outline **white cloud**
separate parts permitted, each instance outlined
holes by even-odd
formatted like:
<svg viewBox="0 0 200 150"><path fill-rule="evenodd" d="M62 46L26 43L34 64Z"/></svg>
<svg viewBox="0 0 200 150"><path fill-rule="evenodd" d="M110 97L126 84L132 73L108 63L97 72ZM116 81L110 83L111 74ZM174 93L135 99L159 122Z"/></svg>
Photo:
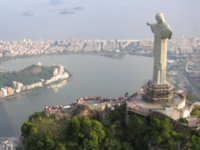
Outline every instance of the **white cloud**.
<svg viewBox="0 0 200 150"><path fill-rule="evenodd" d="M71 11L62 11L58 13L61 15L72 15L76 13L72 11Z"/></svg>
<svg viewBox="0 0 200 150"><path fill-rule="evenodd" d="M37 14L35 12L31 11L25 11L25 12L21 14L24 16L35 16Z"/></svg>

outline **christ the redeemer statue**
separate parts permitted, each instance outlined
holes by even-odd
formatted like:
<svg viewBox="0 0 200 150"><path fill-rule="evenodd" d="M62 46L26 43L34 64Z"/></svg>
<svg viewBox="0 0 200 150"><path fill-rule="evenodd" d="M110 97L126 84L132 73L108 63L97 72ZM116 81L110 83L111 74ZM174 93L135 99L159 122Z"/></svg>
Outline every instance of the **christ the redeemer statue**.
<svg viewBox="0 0 200 150"><path fill-rule="evenodd" d="M158 13L156 16L156 19L157 23L147 23L151 28L151 29L154 34L154 51L153 49L154 57L154 65L153 80L154 84L166 84L166 71L167 53L167 45L168 39L170 39L172 35L172 31L170 27L165 21L164 17L162 13Z"/></svg>

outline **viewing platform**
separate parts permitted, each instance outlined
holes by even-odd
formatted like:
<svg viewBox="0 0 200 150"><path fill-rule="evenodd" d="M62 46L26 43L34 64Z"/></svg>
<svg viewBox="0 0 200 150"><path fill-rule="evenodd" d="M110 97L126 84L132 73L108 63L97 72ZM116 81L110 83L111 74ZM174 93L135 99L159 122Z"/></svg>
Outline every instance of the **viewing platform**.
<svg viewBox="0 0 200 150"><path fill-rule="evenodd" d="M153 112L158 112L164 114L169 117L175 120L178 120L179 118L183 118L191 116L190 115L191 110L189 104L187 104L186 99L184 93L182 93L176 92L173 88L169 88L166 90L173 90L173 101L172 101L165 103L160 103L156 101L153 102L148 99L147 101L146 96L146 90L145 88L149 85L144 85L143 88L136 92L138 94L134 94L134 96L131 96L127 102L127 111L135 112L136 113L146 116L150 115ZM169 93L167 92L166 92L167 94ZM149 84L148 82L147 84ZM159 89L158 90L159 92Z"/></svg>

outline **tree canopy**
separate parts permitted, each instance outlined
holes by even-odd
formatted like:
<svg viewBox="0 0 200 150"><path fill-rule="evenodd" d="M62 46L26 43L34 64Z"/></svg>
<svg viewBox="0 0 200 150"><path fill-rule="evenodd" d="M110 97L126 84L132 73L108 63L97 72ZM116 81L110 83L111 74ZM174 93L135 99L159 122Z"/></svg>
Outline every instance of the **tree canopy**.
<svg viewBox="0 0 200 150"><path fill-rule="evenodd" d="M75 116L67 120L56 120L50 117L48 117L43 113L36 113L30 116L28 121L23 124L21 128L22 134L24 138L24 145L27 150L39 150L37 149L46 150L142 150L140 149L146 150L152 147L159 148L163 150L172 150L176 149L185 150L196 150L200 149L200 132L191 133L193 134L191 136L184 133L178 132L175 131L169 119L162 120L155 118L150 120L146 118L135 116L130 119L127 125L123 126L123 123L121 126L117 126L114 124L107 126L102 125L99 121L92 119L88 117L79 117Z"/></svg>

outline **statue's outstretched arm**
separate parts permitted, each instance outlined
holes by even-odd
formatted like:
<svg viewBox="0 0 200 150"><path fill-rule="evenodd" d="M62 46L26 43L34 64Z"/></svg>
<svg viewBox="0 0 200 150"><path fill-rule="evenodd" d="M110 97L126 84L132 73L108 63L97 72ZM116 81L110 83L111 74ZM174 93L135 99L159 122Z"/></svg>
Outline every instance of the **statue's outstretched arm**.
<svg viewBox="0 0 200 150"><path fill-rule="evenodd" d="M150 26L152 32L155 33L156 28L156 24L155 23L151 23L147 22L146 24L149 26Z"/></svg>

